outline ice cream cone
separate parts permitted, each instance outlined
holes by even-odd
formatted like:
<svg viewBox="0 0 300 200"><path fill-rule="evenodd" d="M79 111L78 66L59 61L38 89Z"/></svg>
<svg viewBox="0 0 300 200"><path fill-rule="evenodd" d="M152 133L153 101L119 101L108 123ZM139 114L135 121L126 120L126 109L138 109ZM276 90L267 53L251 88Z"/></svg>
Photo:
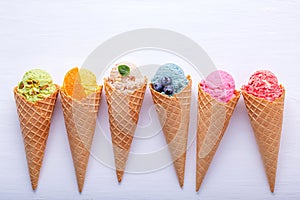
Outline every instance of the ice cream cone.
<svg viewBox="0 0 300 200"><path fill-rule="evenodd" d="M222 138L226 130L232 115L240 96L240 92L235 91L235 96L230 100L226 103L218 101L209 94L203 90L200 84L198 86L198 121L197 128L197 145L196 184L196 191L198 191L202 183L211 162L216 152Z"/></svg>
<svg viewBox="0 0 300 200"><path fill-rule="evenodd" d="M276 175L277 167L278 155L280 144L282 125L284 105L285 90L282 85L283 92L281 96L273 101L268 101L263 98L259 98L247 93L246 91L242 91L248 113L250 120L260 152L264 165L270 188L271 192L274 192Z"/></svg>
<svg viewBox="0 0 300 200"><path fill-rule="evenodd" d="M97 117L99 108L100 100L102 89L102 85L96 91L85 98L80 100L76 100L68 95L62 90L60 92L65 123L66 128L74 165L77 181L79 192L82 192L83 187L90 153L93 138L95 130Z"/></svg>
<svg viewBox="0 0 300 200"><path fill-rule="evenodd" d="M112 139L115 162L116 171L118 182L121 182L123 176L127 161L130 148L139 118L139 114L143 101L146 88L146 79L144 84L141 88L137 89L132 93L124 93L117 90L105 79L104 81L106 97L108 108L109 120Z"/></svg>
<svg viewBox="0 0 300 200"><path fill-rule="evenodd" d="M50 128L51 119L53 112L59 88L56 84L56 90L48 97L42 100L38 101L34 103L26 100L24 96L20 95L17 91L17 87L15 87L14 92L15 102L16 100L17 112L19 117L20 125L22 132L28 166L32 187L35 191L38 185L38 181L44 155L47 140Z"/></svg>
<svg viewBox="0 0 300 200"><path fill-rule="evenodd" d="M176 172L180 186L183 187L184 183L186 152L188 135L188 131L190 115L191 90L192 82L190 76L187 76L189 83L183 90L176 94L170 97L167 95L162 94L158 92L153 89L152 84L150 84L150 89L152 96L161 125L169 148Z"/></svg>

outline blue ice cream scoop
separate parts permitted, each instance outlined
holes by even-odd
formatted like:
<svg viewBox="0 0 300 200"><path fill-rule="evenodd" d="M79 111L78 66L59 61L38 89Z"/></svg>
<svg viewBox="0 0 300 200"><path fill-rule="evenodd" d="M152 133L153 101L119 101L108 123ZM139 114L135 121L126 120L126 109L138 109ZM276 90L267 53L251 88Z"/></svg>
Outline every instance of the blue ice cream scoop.
<svg viewBox="0 0 300 200"><path fill-rule="evenodd" d="M172 63L168 63L159 67L159 68L154 76L151 81L152 83L153 89L164 94L171 96L179 92L188 85L188 81L185 75L183 70L177 65Z"/></svg>

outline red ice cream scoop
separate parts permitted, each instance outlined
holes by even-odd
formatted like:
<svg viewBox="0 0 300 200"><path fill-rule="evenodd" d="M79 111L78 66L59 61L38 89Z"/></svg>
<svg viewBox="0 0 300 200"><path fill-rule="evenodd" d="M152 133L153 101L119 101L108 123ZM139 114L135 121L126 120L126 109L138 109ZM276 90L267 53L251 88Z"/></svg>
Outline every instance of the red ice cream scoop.
<svg viewBox="0 0 300 200"><path fill-rule="evenodd" d="M248 85L245 85L241 88L249 94L251 94L257 97L263 98L269 101L273 101L282 95L283 91L282 87L278 84L278 80L276 76L271 72L267 70L261 70L257 71L251 76L249 80Z"/></svg>

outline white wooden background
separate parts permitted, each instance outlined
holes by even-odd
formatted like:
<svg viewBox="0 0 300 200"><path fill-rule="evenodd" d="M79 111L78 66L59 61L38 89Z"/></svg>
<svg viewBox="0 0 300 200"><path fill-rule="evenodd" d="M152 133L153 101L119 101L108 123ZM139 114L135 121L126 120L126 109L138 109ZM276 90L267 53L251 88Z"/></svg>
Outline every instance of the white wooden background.
<svg viewBox="0 0 300 200"><path fill-rule="evenodd" d="M295 0L281 1L277 0L229 1L177 1L173 0L131 1L50 1L10 1L0 0L0 7L0 131L0 199L82 199L86 200L107 199L203 199L211 200L220 199L300 199L300 134L299 107L300 93L299 89L300 59L300 2ZM118 186L114 171L91 158L89 164L84 190L82 194L78 194L74 171L63 120L60 102L56 106L37 192L32 192L26 164L23 142L21 137L12 90L27 69L39 67L43 68L52 74L56 83L61 84L66 71L72 67L81 64L93 49L112 36L130 30L149 27L168 29L182 33L199 43L207 52L217 66L233 74L238 88L247 81L251 73L258 69L267 68L273 71L287 90L282 137L275 194L271 194L242 99L240 100L230 124L199 193L195 193L195 145L188 151L185 184L184 190L179 188L173 167L170 166L154 172L143 174L125 174L122 184ZM102 112L106 112L103 105Z"/></svg>

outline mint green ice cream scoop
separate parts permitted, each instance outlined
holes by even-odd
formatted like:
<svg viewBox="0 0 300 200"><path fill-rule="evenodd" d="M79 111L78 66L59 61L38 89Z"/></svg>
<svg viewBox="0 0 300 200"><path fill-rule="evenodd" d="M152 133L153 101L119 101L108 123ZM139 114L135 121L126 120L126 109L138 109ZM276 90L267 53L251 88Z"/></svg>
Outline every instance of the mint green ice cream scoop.
<svg viewBox="0 0 300 200"><path fill-rule="evenodd" d="M39 69L34 69L27 71L24 75L22 80L19 84L17 90L18 93L22 95L29 101L34 103L37 101L42 100L48 97L57 89L55 85L52 81L52 77L46 71Z"/></svg>

